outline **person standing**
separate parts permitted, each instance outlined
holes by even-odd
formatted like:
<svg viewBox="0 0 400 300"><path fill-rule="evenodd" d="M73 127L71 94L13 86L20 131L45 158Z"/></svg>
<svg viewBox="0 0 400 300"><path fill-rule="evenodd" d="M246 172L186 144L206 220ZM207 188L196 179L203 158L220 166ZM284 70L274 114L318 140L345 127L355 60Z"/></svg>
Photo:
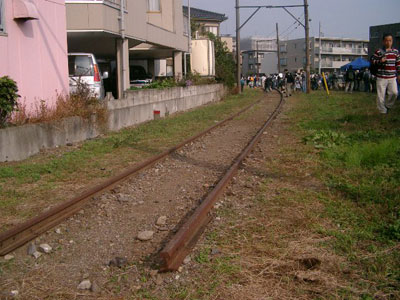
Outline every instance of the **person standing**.
<svg viewBox="0 0 400 300"><path fill-rule="evenodd" d="M371 91L371 87L370 83L371 75L369 70L367 69L366 69L363 74L364 90L364 92L369 93Z"/></svg>
<svg viewBox="0 0 400 300"><path fill-rule="evenodd" d="M352 93L354 88L355 74L354 70L353 69L351 65L347 71L346 70L345 79L346 83L345 92L349 92Z"/></svg>
<svg viewBox="0 0 400 300"><path fill-rule="evenodd" d="M245 83L245 79L242 75L240 82L241 86L241 92L245 91L244 90Z"/></svg>
<svg viewBox="0 0 400 300"><path fill-rule="evenodd" d="M287 94L288 92L289 96L291 96L294 89L294 82L295 80L293 74L291 72L287 72L285 78L286 76L287 90Z"/></svg>
<svg viewBox="0 0 400 300"><path fill-rule="evenodd" d="M371 58L371 62L377 65L376 81L377 95L377 107L380 113L387 114L389 109L390 109L394 106L398 93L398 89L396 79L400 81L400 59L399 50L392 48L393 42L393 38L391 34L384 34L383 39L383 49L378 49Z"/></svg>

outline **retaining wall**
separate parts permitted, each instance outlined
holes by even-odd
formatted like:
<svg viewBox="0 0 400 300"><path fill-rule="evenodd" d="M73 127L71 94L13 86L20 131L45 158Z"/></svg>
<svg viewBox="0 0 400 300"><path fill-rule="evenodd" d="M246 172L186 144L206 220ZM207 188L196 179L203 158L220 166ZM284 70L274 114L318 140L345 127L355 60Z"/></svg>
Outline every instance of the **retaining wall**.
<svg viewBox="0 0 400 300"><path fill-rule="evenodd" d="M221 100L226 91L223 85L219 84L209 85L170 88L162 90L146 90L128 91L126 94L126 99L118 100L111 100L106 103L109 112L108 125L108 129L112 131L117 131L121 129L148 121L153 120L154 116L154 110L159 110L161 117L178 112L184 111L212 102ZM96 127L95 117L90 120L84 120L78 117L71 117L60 121L47 123L25 125L0 129L0 162L22 160L39 152L43 149L53 148L59 146L64 146L69 143L74 143L97 137L101 131Z"/></svg>

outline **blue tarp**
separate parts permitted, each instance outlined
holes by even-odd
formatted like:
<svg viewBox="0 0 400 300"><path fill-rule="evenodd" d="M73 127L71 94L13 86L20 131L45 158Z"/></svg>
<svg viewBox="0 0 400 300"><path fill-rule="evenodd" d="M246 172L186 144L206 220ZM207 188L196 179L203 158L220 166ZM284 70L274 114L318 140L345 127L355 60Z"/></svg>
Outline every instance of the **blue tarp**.
<svg viewBox="0 0 400 300"><path fill-rule="evenodd" d="M370 62L362 58L358 58L356 59L350 63L347 64L341 67L342 72L343 71L347 71L350 66L352 66L353 70L358 70L371 67L370 66Z"/></svg>

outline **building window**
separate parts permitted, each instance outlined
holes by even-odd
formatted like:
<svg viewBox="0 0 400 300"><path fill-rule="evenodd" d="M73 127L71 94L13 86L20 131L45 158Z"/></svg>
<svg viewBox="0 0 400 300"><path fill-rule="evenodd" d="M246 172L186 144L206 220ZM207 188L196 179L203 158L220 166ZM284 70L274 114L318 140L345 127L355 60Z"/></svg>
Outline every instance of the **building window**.
<svg viewBox="0 0 400 300"><path fill-rule="evenodd" d="M264 58L264 53L260 53L259 56L259 58Z"/></svg>
<svg viewBox="0 0 400 300"><path fill-rule="evenodd" d="M204 29L206 32L214 33L213 34L217 36L218 34L218 28L213 26L205 26Z"/></svg>
<svg viewBox="0 0 400 300"><path fill-rule="evenodd" d="M4 6L5 6L4 0L0 0L0 33L4 33L5 31L5 10Z"/></svg>
<svg viewBox="0 0 400 300"><path fill-rule="evenodd" d="M297 61L297 57L296 56L294 60L295 60L296 63Z"/></svg>
<svg viewBox="0 0 400 300"><path fill-rule="evenodd" d="M280 65L283 66L287 66L287 58L281 58L280 61Z"/></svg>
<svg viewBox="0 0 400 300"><path fill-rule="evenodd" d="M250 64L249 67L250 70L253 70L254 68L253 64Z"/></svg>
<svg viewBox="0 0 400 300"><path fill-rule="evenodd" d="M160 0L148 0L148 11L153 12L160 12L161 10Z"/></svg>
<svg viewBox="0 0 400 300"><path fill-rule="evenodd" d="M303 63L305 66L306 62L306 57L303 57Z"/></svg>

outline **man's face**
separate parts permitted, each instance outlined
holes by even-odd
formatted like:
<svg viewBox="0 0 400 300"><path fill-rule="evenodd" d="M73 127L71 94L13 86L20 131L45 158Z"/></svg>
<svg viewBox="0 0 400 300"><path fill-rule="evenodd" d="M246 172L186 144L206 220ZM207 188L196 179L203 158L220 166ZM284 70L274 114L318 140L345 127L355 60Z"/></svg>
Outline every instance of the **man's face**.
<svg viewBox="0 0 400 300"><path fill-rule="evenodd" d="M386 49L391 49L393 43L393 39L392 36L389 36L385 37L385 38L383 42L384 42L384 45Z"/></svg>

